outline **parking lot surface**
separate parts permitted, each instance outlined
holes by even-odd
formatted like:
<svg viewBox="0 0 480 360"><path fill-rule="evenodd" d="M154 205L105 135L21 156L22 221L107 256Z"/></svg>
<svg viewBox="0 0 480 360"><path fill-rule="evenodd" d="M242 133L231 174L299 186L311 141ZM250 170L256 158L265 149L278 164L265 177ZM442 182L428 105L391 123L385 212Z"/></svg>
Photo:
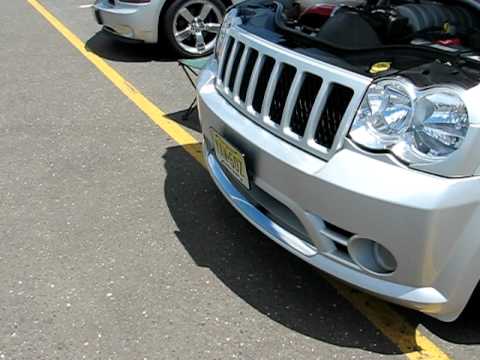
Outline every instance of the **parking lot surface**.
<svg viewBox="0 0 480 360"><path fill-rule="evenodd" d="M191 156L199 150L199 144L179 145L178 138L162 130L162 124L151 120L150 112L134 101L112 79L111 70L102 71L80 51L27 0L4 1L0 15L0 109L0 317L0 359L396 359L480 359L480 321L473 303L456 323L442 323L412 311L394 307L343 286L317 272L264 237L237 214L221 196L198 159ZM202 139L196 113L184 120L181 115L193 99L195 93L167 48L126 43L101 33L91 14L90 0L41 0L41 6L81 40L87 52L99 57L127 82L122 85L133 94L141 93L194 140Z"/></svg>

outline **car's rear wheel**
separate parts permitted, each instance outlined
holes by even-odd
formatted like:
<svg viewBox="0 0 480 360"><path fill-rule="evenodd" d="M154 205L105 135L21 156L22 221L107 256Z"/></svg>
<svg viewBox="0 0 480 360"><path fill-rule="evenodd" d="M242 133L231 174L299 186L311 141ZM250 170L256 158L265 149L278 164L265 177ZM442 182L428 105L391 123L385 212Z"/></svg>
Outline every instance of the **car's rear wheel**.
<svg viewBox="0 0 480 360"><path fill-rule="evenodd" d="M163 29L166 37L176 53L181 57L191 58L204 56L209 54L213 51L215 44L215 40L220 28L226 8L224 4L221 0L175 0L168 8L163 19Z"/></svg>

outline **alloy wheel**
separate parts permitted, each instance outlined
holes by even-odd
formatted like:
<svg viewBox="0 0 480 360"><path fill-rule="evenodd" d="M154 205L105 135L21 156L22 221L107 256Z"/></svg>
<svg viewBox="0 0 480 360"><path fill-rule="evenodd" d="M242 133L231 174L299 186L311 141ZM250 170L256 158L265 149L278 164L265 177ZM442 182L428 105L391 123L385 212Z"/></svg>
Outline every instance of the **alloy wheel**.
<svg viewBox="0 0 480 360"><path fill-rule="evenodd" d="M210 52L215 47L215 40L220 28L223 18L222 11L213 3L207 0L192 0L185 3L175 14L173 24L173 32L175 40L180 48L192 55L201 55Z"/></svg>

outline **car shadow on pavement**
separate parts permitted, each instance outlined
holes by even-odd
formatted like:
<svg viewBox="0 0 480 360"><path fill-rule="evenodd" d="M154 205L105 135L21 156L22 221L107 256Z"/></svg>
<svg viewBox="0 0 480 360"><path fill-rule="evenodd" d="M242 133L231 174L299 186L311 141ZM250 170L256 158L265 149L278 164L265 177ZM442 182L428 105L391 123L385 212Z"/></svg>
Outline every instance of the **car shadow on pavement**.
<svg viewBox="0 0 480 360"><path fill-rule="evenodd" d="M344 299L328 283L316 270L287 252L261 234L239 215L227 202L216 188L203 167L197 162L181 147L173 147L168 149L164 157L167 176L164 188L166 200L172 217L178 227L177 238L198 266L207 268L228 288L257 311L285 327L291 330L322 342L344 347L363 349L381 354L401 354L400 350L376 329ZM192 151L199 151L198 145L192 145ZM413 346L415 348L414 334L411 334Z"/></svg>
<svg viewBox="0 0 480 360"><path fill-rule="evenodd" d="M198 113L196 108L188 115L188 109L181 110L176 112L165 115L170 119L175 121L185 127L197 132L201 132L201 128L200 123L198 119ZM193 97L192 100L193 102Z"/></svg>
<svg viewBox="0 0 480 360"><path fill-rule="evenodd" d="M163 48L155 44L147 44L138 42L134 42L118 38L102 30L98 32L87 41L85 45L86 49L105 59L120 62L146 62L157 61L162 62L175 61L176 57L167 46Z"/></svg>

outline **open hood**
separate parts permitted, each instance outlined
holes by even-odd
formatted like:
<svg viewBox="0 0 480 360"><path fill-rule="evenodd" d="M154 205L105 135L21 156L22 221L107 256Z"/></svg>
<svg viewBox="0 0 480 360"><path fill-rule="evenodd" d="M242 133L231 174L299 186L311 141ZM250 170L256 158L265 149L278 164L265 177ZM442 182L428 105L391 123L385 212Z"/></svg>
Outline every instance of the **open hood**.
<svg viewBox="0 0 480 360"><path fill-rule="evenodd" d="M477 9L478 10L480 10L480 1L476 0L458 0L458 2L461 2L471 6Z"/></svg>

